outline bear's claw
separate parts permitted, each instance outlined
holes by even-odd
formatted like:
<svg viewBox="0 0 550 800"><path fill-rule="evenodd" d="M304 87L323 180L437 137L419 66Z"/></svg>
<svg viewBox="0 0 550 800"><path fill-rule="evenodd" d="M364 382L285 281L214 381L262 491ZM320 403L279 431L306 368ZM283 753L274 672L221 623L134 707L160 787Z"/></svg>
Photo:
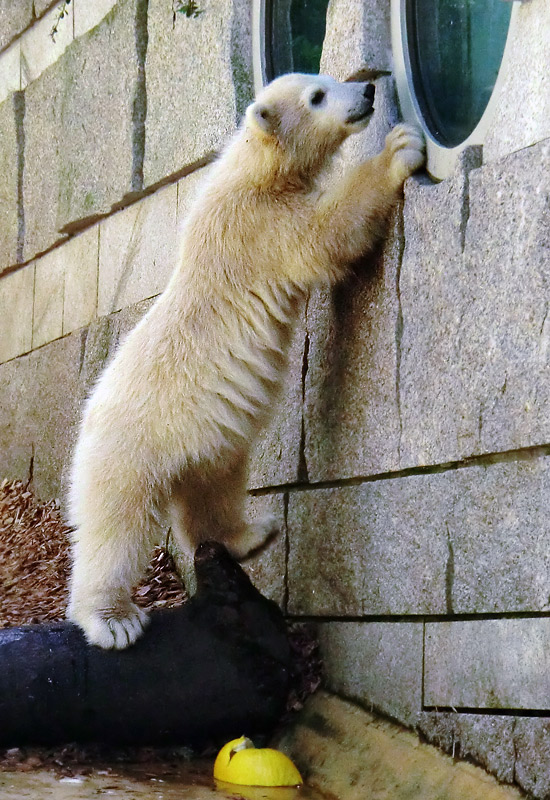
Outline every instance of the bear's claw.
<svg viewBox="0 0 550 800"><path fill-rule="evenodd" d="M149 621L149 617L143 610L132 604L125 616L121 616L120 612L112 611L93 612L87 615L85 619L80 618L77 622L82 629L89 643L107 649L125 649L134 643L143 633Z"/></svg>

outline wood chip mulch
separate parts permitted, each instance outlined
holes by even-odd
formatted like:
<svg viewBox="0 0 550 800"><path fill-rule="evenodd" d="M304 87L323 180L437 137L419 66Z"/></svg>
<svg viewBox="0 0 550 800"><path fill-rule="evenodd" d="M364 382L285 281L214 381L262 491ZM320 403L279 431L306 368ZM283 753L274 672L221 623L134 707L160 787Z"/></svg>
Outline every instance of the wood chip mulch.
<svg viewBox="0 0 550 800"><path fill-rule="evenodd" d="M65 617L70 569L70 530L64 521L57 501L41 502L33 494L28 484L4 480L0 485L0 628L61 620ZM158 547L153 553L149 569L143 582L136 588L134 596L140 606L147 609L180 606L186 599L185 591L177 574L170 554L163 548Z"/></svg>

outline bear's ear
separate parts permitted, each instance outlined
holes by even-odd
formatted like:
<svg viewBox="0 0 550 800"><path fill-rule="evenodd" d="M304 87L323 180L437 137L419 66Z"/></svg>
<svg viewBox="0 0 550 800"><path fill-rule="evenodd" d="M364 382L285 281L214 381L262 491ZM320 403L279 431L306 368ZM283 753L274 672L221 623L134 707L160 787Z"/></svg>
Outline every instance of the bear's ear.
<svg viewBox="0 0 550 800"><path fill-rule="evenodd" d="M269 108L266 104L260 102L256 102L247 109L247 117L249 122L254 126L258 128L264 133L268 135L272 135L275 133L277 126L277 119L274 110Z"/></svg>

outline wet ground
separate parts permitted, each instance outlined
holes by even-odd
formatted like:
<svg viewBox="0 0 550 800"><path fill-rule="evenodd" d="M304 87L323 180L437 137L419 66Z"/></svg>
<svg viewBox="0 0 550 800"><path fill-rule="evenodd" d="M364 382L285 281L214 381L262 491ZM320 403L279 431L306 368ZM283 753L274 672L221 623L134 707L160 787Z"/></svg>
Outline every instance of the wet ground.
<svg viewBox="0 0 550 800"><path fill-rule="evenodd" d="M176 767L156 763L152 764L125 765L121 768L110 766L92 768L87 766L84 774L79 774L77 769L72 770L74 774L66 776L51 770L0 772L0 800L89 800L106 797L119 800L322 800L322 795L305 787L298 789L270 789L234 787L228 785L216 787L211 777L212 761L205 763L188 762Z"/></svg>

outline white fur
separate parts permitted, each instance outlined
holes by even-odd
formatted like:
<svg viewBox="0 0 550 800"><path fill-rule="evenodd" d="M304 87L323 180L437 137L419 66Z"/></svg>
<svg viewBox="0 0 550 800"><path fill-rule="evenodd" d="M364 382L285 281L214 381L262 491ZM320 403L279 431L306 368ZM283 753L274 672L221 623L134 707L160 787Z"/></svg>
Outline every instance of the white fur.
<svg viewBox="0 0 550 800"><path fill-rule="evenodd" d="M341 84L323 76L287 75L272 82L248 110L242 125L214 167L187 220L183 235L182 257L164 293L123 343L103 374L87 404L73 462L69 503L71 524L75 527L69 617L82 627L89 641L104 647L125 648L140 635L148 618L131 602L130 589L141 577L158 536L158 515L167 515L178 543L191 557L198 542L210 538L222 540L239 559L262 544L273 528L273 520L251 527L243 515L249 451L273 404L285 372L288 344L306 292L316 284L333 282L343 275L348 264L366 251L383 231L386 217L399 195L404 179L423 163L421 136L411 127L399 126L389 135L383 153L321 189L320 179L346 136L366 126L365 84ZM321 102L311 103L314 93L325 92Z"/></svg>

